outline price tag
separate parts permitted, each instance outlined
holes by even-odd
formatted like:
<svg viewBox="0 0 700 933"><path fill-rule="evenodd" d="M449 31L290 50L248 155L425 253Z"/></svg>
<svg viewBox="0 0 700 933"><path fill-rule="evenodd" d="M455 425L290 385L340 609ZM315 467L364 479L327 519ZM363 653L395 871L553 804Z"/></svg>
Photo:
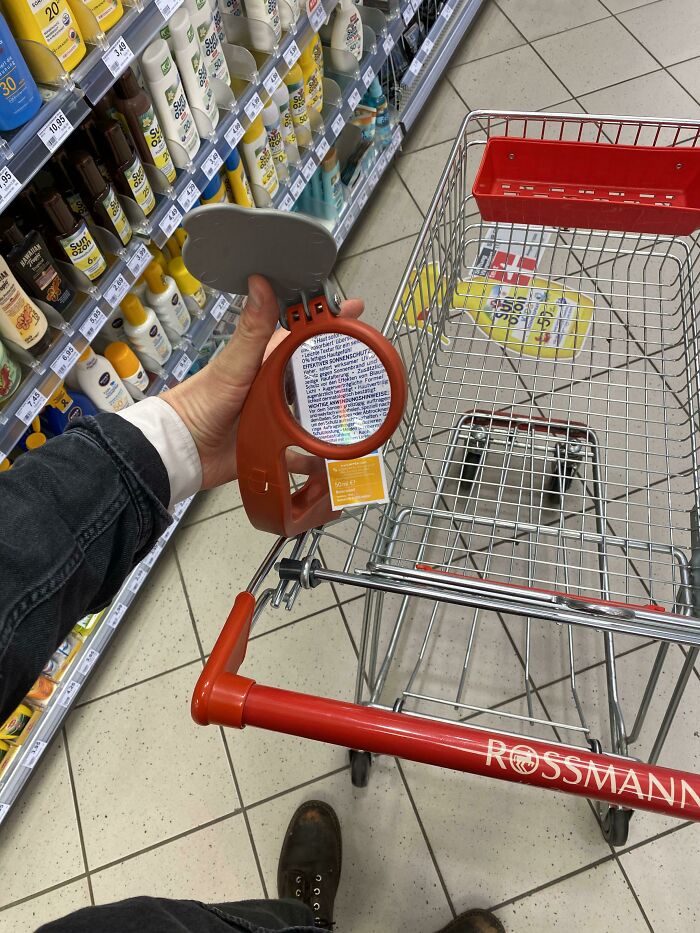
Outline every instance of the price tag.
<svg viewBox="0 0 700 933"><path fill-rule="evenodd" d="M318 32L321 27L324 23L327 15L321 0L307 0L307 10L309 21L315 32Z"/></svg>
<svg viewBox="0 0 700 933"><path fill-rule="evenodd" d="M402 14L405 26L409 24L413 16L413 10L412 6L410 2L408 2Z"/></svg>
<svg viewBox="0 0 700 933"><path fill-rule="evenodd" d="M47 742L42 740L37 739L32 744L29 750L24 756L22 760L22 764L29 769L33 769L39 759L47 746Z"/></svg>
<svg viewBox="0 0 700 933"><path fill-rule="evenodd" d="M366 204L368 200L368 192L364 190L358 201L358 210L362 210Z"/></svg>
<svg viewBox="0 0 700 933"><path fill-rule="evenodd" d="M100 330L106 321L106 317L99 307L96 307L80 327L79 331L89 343Z"/></svg>
<svg viewBox="0 0 700 933"><path fill-rule="evenodd" d="M262 111L263 107L262 101L258 94L254 93L251 99L245 104L244 109L248 119L252 122L258 115Z"/></svg>
<svg viewBox="0 0 700 933"><path fill-rule="evenodd" d="M295 41L291 41L286 49L283 53L283 58L289 69L291 69L300 56L300 51L298 46Z"/></svg>
<svg viewBox="0 0 700 933"><path fill-rule="evenodd" d="M225 134L225 139L227 143L232 149L236 147L244 135L244 130L242 125L238 119L235 119L233 123Z"/></svg>
<svg viewBox="0 0 700 933"><path fill-rule="evenodd" d="M449 21L452 16L454 11L452 6L449 4L445 4L441 14L445 21Z"/></svg>
<svg viewBox="0 0 700 933"><path fill-rule="evenodd" d="M138 592L146 578L148 574L148 570L140 565L133 573L129 583L129 590L134 594Z"/></svg>
<svg viewBox="0 0 700 933"><path fill-rule="evenodd" d="M223 160L219 153L215 150L202 162L202 170L210 181L223 164Z"/></svg>
<svg viewBox="0 0 700 933"><path fill-rule="evenodd" d="M175 528L177 527L176 524L170 524L161 536L161 540L165 545L170 538L174 532Z"/></svg>
<svg viewBox="0 0 700 933"><path fill-rule="evenodd" d="M178 196L178 201L184 212L187 213L197 201L200 195L199 187L192 181L190 181L182 192Z"/></svg>
<svg viewBox="0 0 700 933"><path fill-rule="evenodd" d="M304 189L304 180L299 174L291 185L291 192L296 200L300 195Z"/></svg>
<svg viewBox="0 0 700 933"><path fill-rule="evenodd" d="M0 806L0 825L3 821L10 809L10 804L6 803L2 803Z"/></svg>
<svg viewBox="0 0 700 933"><path fill-rule="evenodd" d="M173 205L160 223L160 227L167 239L172 235L174 231L179 225L182 219L182 214L176 205Z"/></svg>
<svg viewBox="0 0 700 933"><path fill-rule="evenodd" d="M280 203L280 209L284 211L290 211L294 204L294 199L290 194L286 194Z"/></svg>
<svg viewBox="0 0 700 933"><path fill-rule="evenodd" d="M316 165L313 158L309 157L303 165L302 168L302 173L307 182L309 181L313 175L316 169Z"/></svg>
<svg viewBox="0 0 700 933"><path fill-rule="evenodd" d="M217 322L220 321L229 305L228 299L222 294L217 300L211 310L211 315Z"/></svg>
<svg viewBox="0 0 700 933"><path fill-rule="evenodd" d="M143 563L150 568L152 568L156 560L160 554L162 550L163 546L161 542L157 542L152 549L148 553L143 560Z"/></svg>
<svg viewBox="0 0 700 933"><path fill-rule="evenodd" d="M48 122L39 130L37 134L50 153L54 152L72 131L73 127L70 121L60 108Z"/></svg>
<svg viewBox="0 0 700 933"><path fill-rule="evenodd" d="M44 406L47 400L45 396L37 389L35 388L18 410L16 414L17 418L24 424L28 426L34 418Z"/></svg>
<svg viewBox="0 0 700 933"><path fill-rule="evenodd" d="M51 364L51 368L61 380L71 370L77 361L80 355L77 349L72 343L68 343L64 349Z"/></svg>
<svg viewBox="0 0 700 933"><path fill-rule="evenodd" d="M102 59L106 66L115 78L119 76L128 66L134 58L134 54L124 38L120 36L112 46L103 54Z"/></svg>
<svg viewBox="0 0 700 933"><path fill-rule="evenodd" d="M280 84L282 80L277 70L274 66L268 75L263 80L263 85L269 96L271 96Z"/></svg>
<svg viewBox="0 0 700 933"><path fill-rule="evenodd" d="M378 161L378 172L381 176L386 169L388 162L388 155L385 149L382 153Z"/></svg>
<svg viewBox="0 0 700 933"><path fill-rule="evenodd" d="M127 260L127 267L134 278L138 279L145 268L152 260L151 254L143 242L138 247L132 256Z"/></svg>
<svg viewBox="0 0 700 933"><path fill-rule="evenodd" d="M185 352L178 361L173 367L172 372L173 377L180 383L184 379L192 365L193 361Z"/></svg>
<svg viewBox="0 0 700 933"><path fill-rule="evenodd" d="M339 136L343 129L345 125L345 119L340 112L334 119L331 124L331 128L335 136Z"/></svg>
<svg viewBox="0 0 700 933"><path fill-rule="evenodd" d="M0 209L22 188L21 184L16 177L8 167L3 167L0 171Z"/></svg>
<svg viewBox="0 0 700 933"><path fill-rule="evenodd" d="M386 55L388 56L391 52L395 44L393 36L389 33L383 42L383 48Z"/></svg>
<svg viewBox="0 0 700 933"><path fill-rule="evenodd" d="M350 107L354 110L359 104L361 100L361 95L358 89L356 87L350 95L349 100Z"/></svg>
<svg viewBox="0 0 700 933"><path fill-rule="evenodd" d="M127 610L127 606L123 603L118 603L113 606L108 615L107 620L107 625L111 628L115 629L121 621Z"/></svg>
<svg viewBox="0 0 700 933"><path fill-rule="evenodd" d="M369 88L374 78L374 70L369 65L363 74L362 79L366 89L370 89Z"/></svg>
<svg viewBox="0 0 700 933"><path fill-rule="evenodd" d="M91 670L100 654L96 649L91 648L87 650L78 667L78 672L84 676L87 676Z"/></svg>
<svg viewBox="0 0 700 933"><path fill-rule="evenodd" d="M418 58L414 58L409 67L409 72L416 76L419 74L422 68L422 62Z"/></svg>
<svg viewBox="0 0 700 933"><path fill-rule="evenodd" d="M411 4L414 14L418 12L419 9L421 4L421 0L411 0Z"/></svg>
<svg viewBox="0 0 700 933"><path fill-rule="evenodd" d="M316 155L320 163L324 159L330 149L330 145L327 140L325 136L317 144L315 151Z"/></svg>
<svg viewBox="0 0 700 933"><path fill-rule="evenodd" d="M165 21L169 20L172 16L182 4L185 0L156 0L156 5Z"/></svg>
<svg viewBox="0 0 700 933"><path fill-rule="evenodd" d="M126 294L129 290L129 284L124 275L120 273L109 287L104 293L104 298L111 308L115 308Z"/></svg>
<svg viewBox="0 0 700 933"><path fill-rule="evenodd" d="M68 708L71 704L75 695L76 695L80 688L81 684L79 681L71 680L65 687L62 692L58 704L64 708Z"/></svg>
<svg viewBox="0 0 700 933"><path fill-rule="evenodd" d="M424 60L431 52L434 46L433 40L426 38L423 43L422 48L423 56Z"/></svg>

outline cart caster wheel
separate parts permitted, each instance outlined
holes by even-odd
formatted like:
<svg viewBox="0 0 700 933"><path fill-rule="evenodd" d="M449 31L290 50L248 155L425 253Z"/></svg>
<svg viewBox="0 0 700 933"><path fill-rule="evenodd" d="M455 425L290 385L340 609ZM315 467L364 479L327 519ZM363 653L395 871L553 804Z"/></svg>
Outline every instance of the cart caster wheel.
<svg viewBox="0 0 700 933"><path fill-rule="evenodd" d="M553 471L550 477L545 490L552 508L562 508L564 498L578 473L578 469L582 458L583 449L581 444L575 443L566 444L559 441L555 446L556 456L553 465Z"/></svg>
<svg viewBox="0 0 700 933"><path fill-rule="evenodd" d="M482 426L474 426L471 431L466 443L465 455L462 466L460 481L465 486L464 493L469 496L473 485L478 476L485 453L487 441L487 432Z"/></svg>
<svg viewBox="0 0 700 933"><path fill-rule="evenodd" d="M351 779L353 787L367 787L369 783L370 770L372 761L370 753L353 749L349 753L351 768Z"/></svg>
<svg viewBox="0 0 700 933"><path fill-rule="evenodd" d="M630 821L633 811L629 809L609 807L601 822L601 827L604 838L613 846L621 846L627 843Z"/></svg>

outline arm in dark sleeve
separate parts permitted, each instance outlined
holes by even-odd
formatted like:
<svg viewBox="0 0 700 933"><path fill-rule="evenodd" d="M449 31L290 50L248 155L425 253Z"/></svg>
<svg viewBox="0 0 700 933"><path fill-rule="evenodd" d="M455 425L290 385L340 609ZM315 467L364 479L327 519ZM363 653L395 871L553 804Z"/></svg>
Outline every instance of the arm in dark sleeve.
<svg viewBox="0 0 700 933"><path fill-rule="evenodd" d="M118 416L108 413L80 420L64 434L19 459L14 468L0 476L0 724L7 717L29 689L51 655L78 620L108 604L134 565L147 553L172 519L166 509L170 496L169 476L157 451L138 428Z"/></svg>

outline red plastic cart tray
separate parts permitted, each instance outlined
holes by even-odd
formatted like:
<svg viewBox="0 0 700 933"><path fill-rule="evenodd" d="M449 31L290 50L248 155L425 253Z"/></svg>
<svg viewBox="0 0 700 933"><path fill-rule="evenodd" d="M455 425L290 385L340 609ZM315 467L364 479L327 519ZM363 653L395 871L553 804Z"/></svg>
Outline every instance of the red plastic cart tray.
<svg viewBox="0 0 700 933"><path fill-rule="evenodd" d="M488 141L472 190L484 221L490 221L656 234L687 235L700 228L700 148L641 147L579 142L537 140L497 137Z"/></svg>

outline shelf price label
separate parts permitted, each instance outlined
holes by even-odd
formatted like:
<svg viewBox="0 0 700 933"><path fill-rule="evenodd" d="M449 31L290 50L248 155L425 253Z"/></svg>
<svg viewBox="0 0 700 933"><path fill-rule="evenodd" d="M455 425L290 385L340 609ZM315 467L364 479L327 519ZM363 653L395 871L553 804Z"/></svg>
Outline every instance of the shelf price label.
<svg viewBox="0 0 700 933"><path fill-rule="evenodd" d="M202 162L202 169L207 178L211 180L223 164L223 160L220 154L214 149L207 158Z"/></svg>
<svg viewBox="0 0 700 933"><path fill-rule="evenodd" d="M143 563L150 568L152 568L156 560L162 551L163 545L159 540L154 546L148 553L143 560Z"/></svg>
<svg viewBox="0 0 700 933"><path fill-rule="evenodd" d="M335 136L339 136L343 129L345 125L345 119L342 114L343 113L338 113L334 119L331 124L331 128Z"/></svg>
<svg viewBox="0 0 700 933"><path fill-rule="evenodd" d="M0 171L0 208L1 210L22 187L20 182L9 168L5 166Z"/></svg>
<svg viewBox="0 0 700 933"><path fill-rule="evenodd" d="M433 42L430 38L426 38L423 43L422 48L423 57L425 60L432 50L434 46Z"/></svg>
<svg viewBox="0 0 700 933"><path fill-rule="evenodd" d="M135 595L141 587L148 574L148 570L142 566L139 566L133 573L128 586L129 590Z"/></svg>
<svg viewBox="0 0 700 933"><path fill-rule="evenodd" d="M291 210L294 204L294 199L288 192L283 198L280 203L280 209L287 212Z"/></svg>
<svg viewBox="0 0 700 933"><path fill-rule="evenodd" d="M360 196L358 202L358 211L363 209L366 204L368 200L368 193L365 189Z"/></svg>
<svg viewBox="0 0 700 933"><path fill-rule="evenodd" d="M320 162L324 159L330 149L330 145L328 141L324 135L317 145L315 150L316 156Z"/></svg>
<svg viewBox="0 0 700 933"><path fill-rule="evenodd" d="M418 12L419 9L421 4L421 0L411 0L411 4L412 8L414 14Z"/></svg>
<svg viewBox="0 0 700 933"><path fill-rule="evenodd" d="M178 205L173 205L160 223L160 227L167 239L171 236L182 220L182 214L177 206Z"/></svg>
<svg viewBox="0 0 700 933"><path fill-rule="evenodd" d="M33 769L39 759L47 746L47 742L42 740L36 739L22 759L22 764L29 769Z"/></svg>
<svg viewBox="0 0 700 933"><path fill-rule="evenodd" d="M225 295L220 295L210 312L212 316L217 322L220 321L229 305L229 302Z"/></svg>
<svg viewBox="0 0 700 933"><path fill-rule="evenodd" d="M64 708L68 708L71 704L75 696L79 691L81 684L79 681L71 680L64 688L59 699L59 705Z"/></svg>
<svg viewBox="0 0 700 933"><path fill-rule="evenodd" d="M230 127L225 134L225 139L227 143L232 149L236 147L244 135L244 130L242 125L238 119L235 119Z"/></svg>
<svg viewBox="0 0 700 933"><path fill-rule="evenodd" d="M295 41L291 41L283 53L283 58L288 68L291 69L300 57L300 49Z"/></svg>
<svg viewBox="0 0 700 933"><path fill-rule="evenodd" d="M129 284L124 275L120 272L114 281L104 293L104 298L111 308L115 308L121 301L129 290Z"/></svg>
<svg viewBox="0 0 700 933"><path fill-rule="evenodd" d="M185 0L155 0L156 5L165 21L169 20L182 4Z"/></svg>
<svg viewBox="0 0 700 933"><path fill-rule="evenodd" d="M361 100L361 96L360 91L355 87L349 97L349 102L350 106L353 110L357 108Z"/></svg>
<svg viewBox="0 0 700 933"><path fill-rule="evenodd" d="M409 1L403 11L403 20L405 25L409 24L413 16L413 10L412 5Z"/></svg>
<svg viewBox="0 0 700 933"><path fill-rule="evenodd" d="M299 175L297 176L291 185L291 191L295 199L298 199L305 187L303 177Z"/></svg>
<svg viewBox="0 0 700 933"><path fill-rule="evenodd" d="M270 72L263 80L263 85L268 95L271 96L280 84L282 80L277 69L273 66Z"/></svg>
<svg viewBox="0 0 700 933"><path fill-rule="evenodd" d="M47 400L46 396L44 396L38 388L34 388L25 401L16 413L16 417L24 424L28 426L34 418L44 406Z"/></svg>
<svg viewBox="0 0 700 933"><path fill-rule="evenodd" d="M173 376L179 383L184 379L192 365L193 361L186 353L183 353L177 363L173 366L172 373Z"/></svg>
<svg viewBox="0 0 700 933"><path fill-rule="evenodd" d="M452 6L448 3L444 5L441 15L447 23L451 18L453 14L454 10Z"/></svg>
<svg viewBox="0 0 700 933"><path fill-rule="evenodd" d="M418 57L414 58L409 67L409 70L414 76L418 76L422 68L422 62Z"/></svg>
<svg viewBox="0 0 700 933"><path fill-rule="evenodd" d="M84 676L87 676L91 670L99 656L99 651L93 648L89 648L85 654L78 668L78 672Z"/></svg>
<svg viewBox="0 0 700 933"><path fill-rule="evenodd" d="M384 51L387 56L390 54L393 49L395 44L393 36L390 32L383 42L383 47Z"/></svg>
<svg viewBox="0 0 700 933"><path fill-rule="evenodd" d="M369 88L374 78L374 69L369 65L363 74L362 79L366 89L370 89Z"/></svg>
<svg viewBox="0 0 700 933"><path fill-rule="evenodd" d="M62 352L58 354L55 360L52 362L50 367L60 379L63 379L66 375L73 367L77 361L80 354L74 345L69 342Z"/></svg>
<svg viewBox="0 0 700 933"><path fill-rule="evenodd" d="M107 620L107 624L109 627L114 629L118 626L126 612L127 608L125 604L120 602L114 605L108 615Z"/></svg>
<svg viewBox="0 0 700 933"><path fill-rule="evenodd" d="M307 12L310 24L315 32L318 32L325 21L327 15L323 5L322 0L307 0Z"/></svg>
<svg viewBox="0 0 700 933"><path fill-rule="evenodd" d="M138 279L145 268L152 261L152 257L145 244L141 243L131 257L127 260L127 267L134 278Z"/></svg>
<svg viewBox="0 0 700 933"><path fill-rule="evenodd" d="M72 131L73 127L70 121L65 115L62 109L59 109L38 132L38 136L44 144L50 153L54 152Z"/></svg>
<svg viewBox="0 0 700 933"><path fill-rule="evenodd" d="M106 317L99 307L96 307L80 327L79 331L88 342L92 341L93 337L99 332L106 321Z"/></svg>
<svg viewBox="0 0 700 933"><path fill-rule="evenodd" d="M250 100L245 104L244 109L248 119L252 122L261 112L263 108L262 100L258 94L254 93Z"/></svg>
<svg viewBox="0 0 700 933"><path fill-rule="evenodd" d="M102 58L104 63L114 77L119 76L128 66L134 58L134 54L123 36L120 36L112 46L103 54Z"/></svg>
<svg viewBox="0 0 700 933"><path fill-rule="evenodd" d="M182 192L178 196L178 201L184 212L187 213L192 207L198 199L200 195L200 191L194 181L190 181Z"/></svg>
<svg viewBox="0 0 700 933"><path fill-rule="evenodd" d="M316 169L316 165L312 157L309 157L303 165L302 168L302 174L305 180L309 181L313 175Z"/></svg>

